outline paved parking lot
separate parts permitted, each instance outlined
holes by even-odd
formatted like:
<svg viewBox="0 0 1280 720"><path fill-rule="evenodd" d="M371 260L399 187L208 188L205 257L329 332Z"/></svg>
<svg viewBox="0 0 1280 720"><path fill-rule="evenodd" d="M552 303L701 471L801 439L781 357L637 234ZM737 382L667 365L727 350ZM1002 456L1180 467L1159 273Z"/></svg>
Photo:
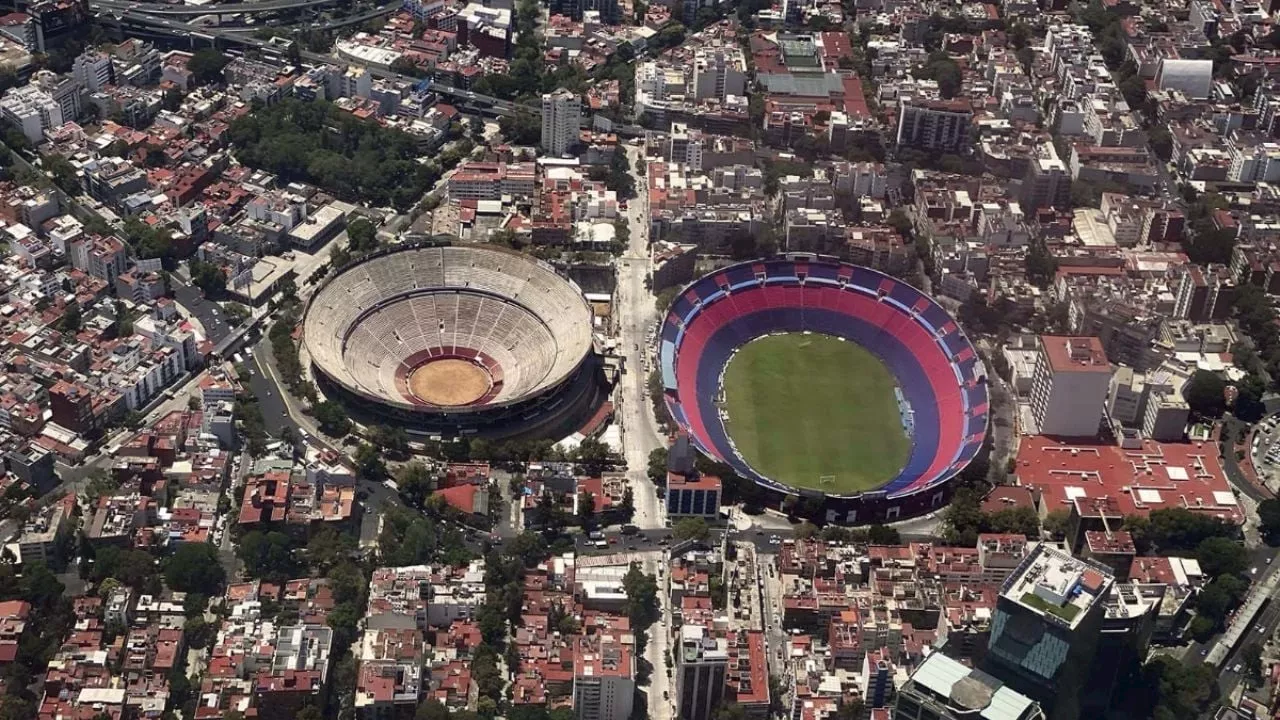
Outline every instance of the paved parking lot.
<svg viewBox="0 0 1280 720"><path fill-rule="evenodd" d="M1272 415L1259 423L1253 436L1253 442L1250 449L1251 457L1256 471L1260 479L1269 487L1275 488L1280 477L1280 415Z"/></svg>

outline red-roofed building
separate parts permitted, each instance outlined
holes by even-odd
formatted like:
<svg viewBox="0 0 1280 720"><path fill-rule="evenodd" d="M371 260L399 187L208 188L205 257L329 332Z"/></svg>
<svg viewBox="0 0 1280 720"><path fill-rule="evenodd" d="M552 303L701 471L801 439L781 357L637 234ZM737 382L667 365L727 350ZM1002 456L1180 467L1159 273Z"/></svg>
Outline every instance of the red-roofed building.
<svg viewBox="0 0 1280 720"><path fill-rule="evenodd" d="M469 484L463 484L438 490L433 493L434 496L439 497L449 506L456 509L465 514L482 518L488 518L488 486Z"/></svg>
<svg viewBox="0 0 1280 720"><path fill-rule="evenodd" d="M0 603L0 668L16 660L19 641L26 627L28 617L31 610L31 604L25 601L14 600Z"/></svg>
<svg viewBox="0 0 1280 720"><path fill-rule="evenodd" d="M319 703L324 684L322 673L317 670L286 670L274 673L264 670L259 673L254 682L254 695L259 717L293 717L306 705Z"/></svg>
<svg viewBox="0 0 1280 720"><path fill-rule="evenodd" d="M722 488L722 480L718 477L709 475L699 476L687 476L671 473L668 477L668 483L666 495L667 513L673 520L686 517L699 517L714 521L719 517Z"/></svg>
<svg viewBox="0 0 1280 720"><path fill-rule="evenodd" d="M423 661L424 645L421 633L415 628L371 629L365 631L357 651L361 662L356 687L355 709L360 716L372 720L414 713L423 689Z"/></svg>
<svg viewBox="0 0 1280 720"><path fill-rule="evenodd" d="M1124 517L1149 514L1153 510L1178 507L1217 518L1234 525L1243 524L1244 516L1221 466L1215 442L1162 443L1146 440L1132 447L1065 440L1033 435L1020 441L1014 474L1017 484L1039 493L1042 511L1069 510L1071 519L1067 539L1075 550L1085 543L1085 531L1106 531L1118 527Z"/></svg>
<svg viewBox="0 0 1280 720"><path fill-rule="evenodd" d="M770 700L767 659L763 632L753 630L730 633L728 646L729 660L726 676L726 688L725 701L741 705L750 717L767 718Z"/></svg>
<svg viewBox="0 0 1280 720"><path fill-rule="evenodd" d="M1124 580L1136 554L1136 548L1131 534L1125 531L1091 530L1084 533L1084 543L1082 556L1112 568L1118 580Z"/></svg>
<svg viewBox="0 0 1280 720"><path fill-rule="evenodd" d="M440 484L440 488L449 488L464 484L475 485L483 485L487 484L491 474L490 464L482 463L451 463L447 465Z"/></svg>
<svg viewBox="0 0 1280 720"><path fill-rule="evenodd" d="M580 720L625 720L630 717L635 691L634 647L629 643L630 635L616 632L609 628L577 636L573 651L574 672L573 706Z"/></svg>
<svg viewBox="0 0 1280 720"><path fill-rule="evenodd" d="M993 488L982 501L981 510L986 513L992 513L1007 509L1026 508L1033 509L1037 507L1034 495L1029 488L1001 485Z"/></svg>
<svg viewBox="0 0 1280 720"><path fill-rule="evenodd" d="M249 478L246 483L245 492L239 517L240 525L250 525L282 521L286 518L291 477L289 471L272 470L259 477Z"/></svg>

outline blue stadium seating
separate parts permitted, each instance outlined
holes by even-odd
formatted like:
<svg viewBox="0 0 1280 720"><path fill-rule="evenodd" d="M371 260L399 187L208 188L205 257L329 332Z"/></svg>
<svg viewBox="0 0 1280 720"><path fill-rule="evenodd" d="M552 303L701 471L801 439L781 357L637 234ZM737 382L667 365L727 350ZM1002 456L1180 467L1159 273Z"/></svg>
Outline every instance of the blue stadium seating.
<svg viewBox="0 0 1280 720"><path fill-rule="evenodd" d="M835 281L838 277L838 266L827 263L809 263L809 276L815 278L823 278Z"/></svg>
<svg viewBox="0 0 1280 720"><path fill-rule="evenodd" d="M699 307L688 300L689 291L677 298L663 325L662 338L675 344L663 346L663 362L670 361L676 378L675 391L668 394L668 403L677 422L703 451L733 466L740 474L783 492L788 488L754 471L734 449L715 405L722 371L736 349L753 339L774 332L812 331L845 338L878 355L893 373L914 414L914 435L908 461L900 473L880 489L890 497L903 496L936 486L953 476L980 450L987 428L987 386L976 379L981 372L974 349L941 307L914 288L868 268L821 260L797 263L782 259L734 265L698 280L689 289L703 301ZM797 266L809 278L850 278L845 289L831 283L794 281ZM766 271L768 283L755 284L756 267ZM750 283L726 295L721 286ZM936 333L948 324L952 329L940 343ZM681 335L677 317L686 321ZM888 297L878 297L887 288Z"/></svg>
<svg viewBox="0 0 1280 720"><path fill-rule="evenodd" d="M751 282L755 280L755 277L751 270L750 265L743 264L730 267L725 271L725 275L731 287L746 282Z"/></svg>

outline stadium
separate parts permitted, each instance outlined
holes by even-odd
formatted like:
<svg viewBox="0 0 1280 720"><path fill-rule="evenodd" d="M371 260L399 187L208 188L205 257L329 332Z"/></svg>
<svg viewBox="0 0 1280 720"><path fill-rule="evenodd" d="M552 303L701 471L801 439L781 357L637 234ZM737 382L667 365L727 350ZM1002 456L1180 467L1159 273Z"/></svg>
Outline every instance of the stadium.
<svg viewBox="0 0 1280 720"><path fill-rule="evenodd" d="M303 323L303 342L324 394L345 402L357 420L380 423L398 422L411 431L446 436L477 434L504 436L544 433L587 412L598 398L598 376L592 340L592 312L577 286L547 265L527 256L497 248L438 245L404 245L370 255L345 267L318 289L308 305Z"/></svg>
<svg viewBox="0 0 1280 720"><path fill-rule="evenodd" d="M675 421L704 453L776 493L820 500L826 521L854 524L888 521L928 512L946 502L946 484L980 452L988 427L988 397L984 370L974 348L949 314L932 299L907 284L868 268L810 255L789 255L732 265L700 278L677 295L661 324L660 366L667 407Z"/></svg>

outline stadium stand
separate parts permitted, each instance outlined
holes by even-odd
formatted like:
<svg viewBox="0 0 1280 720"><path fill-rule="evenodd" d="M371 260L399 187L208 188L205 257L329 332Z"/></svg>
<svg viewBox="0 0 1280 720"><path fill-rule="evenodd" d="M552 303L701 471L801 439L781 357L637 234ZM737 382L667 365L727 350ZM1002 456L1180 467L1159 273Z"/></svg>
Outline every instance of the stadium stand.
<svg viewBox="0 0 1280 720"><path fill-rule="evenodd" d="M365 399L404 409L431 410L430 404L408 392L406 377L421 364L439 358L459 358L482 367L489 377L490 391L471 404L476 409L514 404L556 388L577 372L592 349L592 314L576 285L560 277L551 267L529 257L488 247L400 247L370 256L331 279L311 300L303 325L304 341L313 365L331 381Z"/></svg>
<svg viewBox="0 0 1280 720"><path fill-rule="evenodd" d="M776 491L795 495L797 491L755 471L732 446L716 404L724 369L738 347L765 334L809 331L842 337L878 355L898 381L904 423L909 422L912 446L907 463L895 478L869 495L893 500L934 490L961 471L981 449L987 430L988 399L984 373L972 345L943 308L913 287L871 269L816 257L754 261L724 268L696 281L676 298L662 323L660 356L667 405L673 417L703 452L733 467L738 473Z"/></svg>

